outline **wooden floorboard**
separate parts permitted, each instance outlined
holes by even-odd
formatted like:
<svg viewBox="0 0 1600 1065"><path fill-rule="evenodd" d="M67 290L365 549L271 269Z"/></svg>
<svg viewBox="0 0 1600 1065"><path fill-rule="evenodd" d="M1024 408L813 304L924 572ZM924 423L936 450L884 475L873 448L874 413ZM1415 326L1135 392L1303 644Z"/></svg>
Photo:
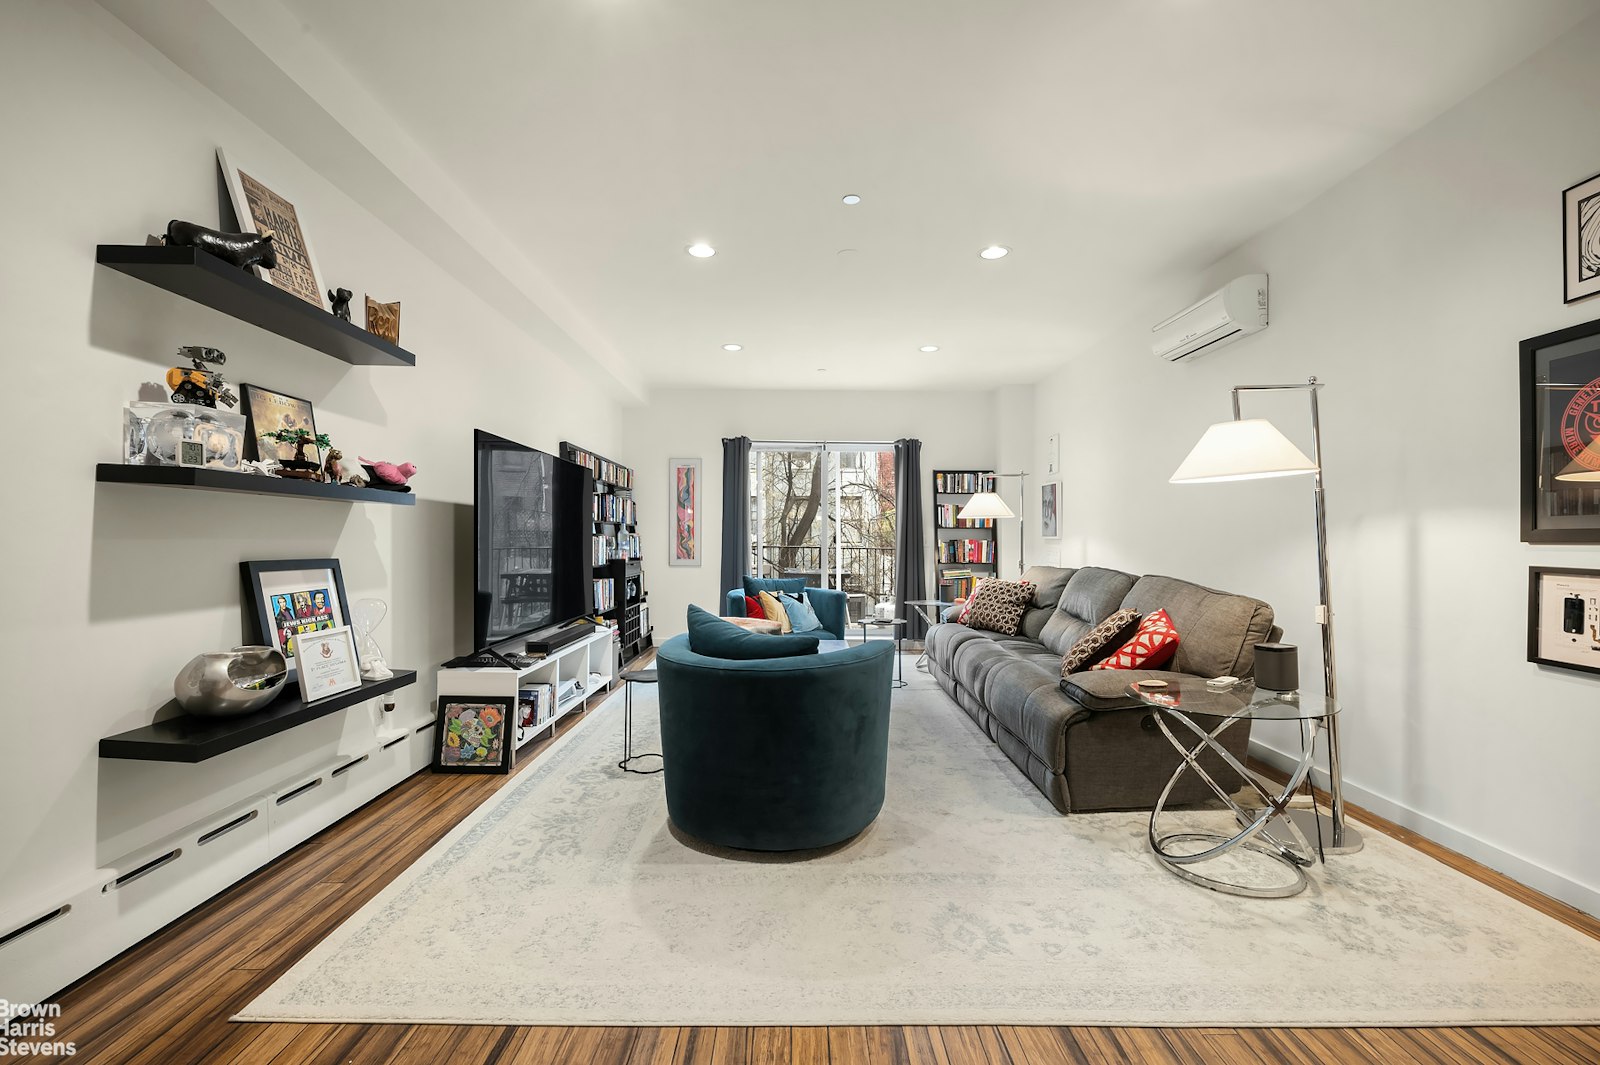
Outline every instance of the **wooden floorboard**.
<svg viewBox="0 0 1600 1065"><path fill-rule="evenodd" d="M228 1019L411 864L510 778L421 774L412 778L113 960L56 997L63 1011L58 1038L78 1043L76 1062L165 1065L217 1062L239 1065L400 1065L414 1062L495 1065L970 1065L1279 1065L1540 1063L1586 1065L1600 1063L1600 1028L1512 1027L1401 1029L1145 1029L1041 1026L729 1027L623 1028L235 1023ZM1590 936L1600 938L1599 921L1399 827L1352 807L1356 819ZM523 753L518 772L553 741L552 736ZM557 724L556 735L565 734L583 715L572 715Z"/></svg>

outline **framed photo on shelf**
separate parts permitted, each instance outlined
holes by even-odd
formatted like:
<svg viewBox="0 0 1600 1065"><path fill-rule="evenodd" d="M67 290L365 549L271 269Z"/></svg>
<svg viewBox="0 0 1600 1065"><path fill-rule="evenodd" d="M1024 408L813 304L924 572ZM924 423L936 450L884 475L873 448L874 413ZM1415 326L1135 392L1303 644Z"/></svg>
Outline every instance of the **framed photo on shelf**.
<svg viewBox="0 0 1600 1065"><path fill-rule="evenodd" d="M308 703L360 687L362 680L353 629L347 625L313 630L296 635L294 639L297 655L297 678L303 702Z"/></svg>
<svg viewBox="0 0 1600 1065"><path fill-rule="evenodd" d="M336 558L287 560L245 561L240 564L249 642L275 646L287 659L290 682L298 679L299 637L348 626L350 615L340 564Z"/></svg>
<svg viewBox="0 0 1600 1065"><path fill-rule="evenodd" d="M1600 570L1533 566L1529 572L1528 662L1600 674Z"/></svg>
<svg viewBox="0 0 1600 1065"><path fill-rule="evenodd" d="M219 146L217 160L227 186L238 225L242 231L259 234L271 230L278 265L270 270L257 266L251 268L259 277L325 311L329 311L312 251L294 204L264 183L262 179L273 180L266 172L235 158L230 159Z"/></svg>
<svg viewBox="0 0 1600 1065"><path fill-rule="evenodd" d="M675 458L669 460L669 473L673 488L671 512L671 531L668 564L672 566L701 566L699 512L702 460L698 458Z"/></svg>
<svg viewBox="0 0 1600 1065"><path fill-rule="evenodd" d="M313 439L302 451L306 459L320 465L323 455L314 440L317 434L313 406L309 401L249 383L241 383L243 413L246 417L246 449L248 458L287 461L296 458L296 445L261 439L263 435L283 430L306 429Z"/></svg>
<svg viewBox="0 0 1600 1065"><path fill-rule="evenodd" d="M1041 485L1041 536L1045 539L1058 539L1060 535L1059 524L1059 503L1060 481L1047 481Z"/></svg>
<svg viewBox="0 0 1600 1065"><path fill-rule="evenodd" d="M1531 543L1600 543L1600 320L1523 340L1520 346L1521 455L1521 540Z"/></svg>
<svg viewBox="0 0 1600 1065"><path fill-rule="evenodd" d="M512 697L486 696L439 696L436 719L436 744L433 767L437 772L490 773L506 774L511 771L515 745L511 739L516 721L516 699Z"/></svg>
<svg viewBox="0 0 1600 1065"><path fill-rule="evenodd" d="M1600 292L1600 173L1566 189L1563 193L1564 279L1564 303L1573 303Z"/></svg>

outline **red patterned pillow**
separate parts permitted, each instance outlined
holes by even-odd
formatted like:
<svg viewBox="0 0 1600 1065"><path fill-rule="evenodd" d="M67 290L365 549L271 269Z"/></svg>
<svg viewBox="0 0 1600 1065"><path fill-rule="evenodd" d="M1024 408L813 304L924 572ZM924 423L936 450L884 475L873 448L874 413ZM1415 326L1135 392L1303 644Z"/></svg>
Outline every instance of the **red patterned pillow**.
<svg viewBox="0 0 1600 1065"><path fill-rule="evenodd" d="M1134 635L1114 653L1091 666L1091 670L1122 669L1157 669L1173 658L1180 641L1180 636L1165 610L1158 610L1143 619Z"/></svg>
<svg viewBox="0 0 1600 1065"><path fill-rule="evenodd" d="M745 601L746 617L753 619L765 619L766 616L762 608L758 599L750 596L746 596Z"/></svg>

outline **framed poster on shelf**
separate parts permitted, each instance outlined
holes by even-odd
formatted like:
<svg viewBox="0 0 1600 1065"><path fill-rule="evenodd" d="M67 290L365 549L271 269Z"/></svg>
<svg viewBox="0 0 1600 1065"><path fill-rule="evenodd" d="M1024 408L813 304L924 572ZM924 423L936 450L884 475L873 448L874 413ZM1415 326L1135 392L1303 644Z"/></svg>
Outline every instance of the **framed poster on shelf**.
<svg viewBox="0 0 1600 1065"><path fill-rule="evenodd" d="M1600 570L1533 566L1529 572L1528 662L1600 674Z"/></svg>
<svg viewBox="0 0 1600 1065"><path fill-rule="evenodd" d="M514 744L508 738L516 720L516 699L512 697L488 696L439 696L436 723L436 745L433 768L437 772L490 773L507 774L511 771L514 755Z"/></svg>
<svg viewBox="0 0 1600 1065"><path fill-rule="evenodd" d="M240 230L251 233L272 232L277 266L270 270L257 266L251 268L257 276L323 310L329 310L314 257L295 205L263 182L263 178L272 179L255 166L227 156L218 147L217 157Z"/></svg>
<svg viewBox="0 0 1600 1065"><path fill-rule="evenodd" d="M350 614L339 560L329 559L246 561L241 563L244 602L248 621L247 630L251 642L273 646L283 653L288 663L288 682L296 682L298 674L297 638L303 635L340 628L349 624Z"/></svg>
<svg viewBox="0 0 1600 1065"><path fill-rule="evenodd" d="M1525 340L1520 344L1521 451L1521 540L1531 543L1600 543L1600 321L1594 321Z"/></svg>
<svg viewBox="0 0 1600 1065"><path fill-rule="evenodd" d="M668 564L672 566L701 566L699 513L702 461L698 458L675 458L668 461L673 494L670 515L671 525Z"/></svg>

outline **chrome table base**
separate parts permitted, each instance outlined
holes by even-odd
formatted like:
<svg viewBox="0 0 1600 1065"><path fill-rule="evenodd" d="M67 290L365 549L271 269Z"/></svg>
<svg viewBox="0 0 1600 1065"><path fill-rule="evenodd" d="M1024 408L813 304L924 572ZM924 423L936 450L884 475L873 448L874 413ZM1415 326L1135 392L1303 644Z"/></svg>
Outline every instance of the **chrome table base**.
<svg viewBox="0 0 1600 1065"><path fill-rule="evenodd" d="M1230 727L1248 716L1248 710L1224 719L1210 732L1173 707L1154 715L1161 731L1184 759L1165 786L1151 814L1148 832L1152 852L1167 869L1185 880L1221 893L1260 898L1282 898L1299 894L1310 883L1305 870L1321 859L1322 848L1313 846L1295 820L1289 804L1309 774L1315 752L1315 722L1302 722L1302 755L1288 781L1275 794L1267 789L1279 787L1276 782L1247 768L1217 740ZM1196 773L1232 811L1240 830L1232 835L1206 832L1162 832L1159 826L1168 797L1179 780L1188 772ZM1235 851L1257 855L1281 865L1292 874L1288 884L1243 884L1203 874L1195 866ZM1241 806L1199 763L1200 756L1208 750L1218 755L1254 789L1262 804L1258 810ZM1200 741L1191 748L1171 731L1166 721L1169 717L1189 729ZM1210 844L1194 851L1173 850L1175 844Z"/></svg>

